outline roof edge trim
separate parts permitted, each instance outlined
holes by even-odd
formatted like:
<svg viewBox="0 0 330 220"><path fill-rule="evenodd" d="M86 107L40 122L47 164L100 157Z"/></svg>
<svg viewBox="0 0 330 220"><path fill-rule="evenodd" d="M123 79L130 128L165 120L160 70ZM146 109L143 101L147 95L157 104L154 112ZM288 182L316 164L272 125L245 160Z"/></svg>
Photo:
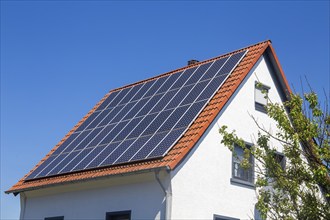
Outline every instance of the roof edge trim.
<svg viewBox="0 0 330 220"><path fill-rule="evenodd" d="M84 182L95 181L104 179L117 177L124 176L129 176L139 174L147 173L157 171L164 170L168 172L171 171L170 167L168 166L161 166L163 167L158 167L141 170L138 170L125 173L121 173L113 174L102 176L91 178L75 180L64 182L55 183L46 185L42 185L33 187L25 188L21 190L8 190L4 192L7 194L14 193L12 194L16 195L22 192L35 190L39 189L52 187L56 186L65 185L73 183L77 183Z"/></svg>
<svg viewBox="0 0 330 220"><path fill-rule="evenodd" d="M288 92L290 95L292 92L292 91L290 87L287 79L285 75L281 65L275 52L275 50L272 45L273 44L269 44L270 54L273 56L275 64L275 68L277 67L279 73L280 79L282 82L284 86L283 90L284 89L288 90L286 91L284 92Z"/></svg>

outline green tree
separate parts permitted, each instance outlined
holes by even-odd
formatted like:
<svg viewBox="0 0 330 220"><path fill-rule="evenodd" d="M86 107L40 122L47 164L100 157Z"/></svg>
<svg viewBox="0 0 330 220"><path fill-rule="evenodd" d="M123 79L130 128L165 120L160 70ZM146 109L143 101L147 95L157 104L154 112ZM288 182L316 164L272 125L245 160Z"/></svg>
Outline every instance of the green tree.
<svg viewBox="0 0 330 220"><path fill-rule="evenodd" d="M250 148L245 147L244 141L236 135L235 131L230 132L226 126L222 126L219 131L222 136L222 143L232 151L235 144L240 146L245 150L244 158L241 162L241 166L246 169L251 165L248 160L249 155L252 154L256 161L255 174L256 172L256 187L258 198L256 206L263 219L330 219L330 149L329 145L330 129L330 119L329 110L327 102L321 109L316 92L305 93L303 97L298 94L291 94L289 100L283 103L273 103L269 102L266 107L268 116L275 121L278 131L275 135L266 130L252 117L259 128L258 137L254 146ZM281 145L286 162L285 168L278 162L277 153L278 146L270 147L269 143L274 140Z"/></svg>

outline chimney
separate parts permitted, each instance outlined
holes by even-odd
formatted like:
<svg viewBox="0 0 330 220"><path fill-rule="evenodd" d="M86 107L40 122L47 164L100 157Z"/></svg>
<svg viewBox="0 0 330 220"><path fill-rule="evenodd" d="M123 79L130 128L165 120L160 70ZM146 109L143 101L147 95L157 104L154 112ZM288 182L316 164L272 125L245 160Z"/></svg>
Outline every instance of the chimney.
<svg viewBox="0 0 330 220"><path fill-rule="evenodd" d="M188 66L191 65L195 64L199 62L198 60L189 60L188 62Z"/></svg>

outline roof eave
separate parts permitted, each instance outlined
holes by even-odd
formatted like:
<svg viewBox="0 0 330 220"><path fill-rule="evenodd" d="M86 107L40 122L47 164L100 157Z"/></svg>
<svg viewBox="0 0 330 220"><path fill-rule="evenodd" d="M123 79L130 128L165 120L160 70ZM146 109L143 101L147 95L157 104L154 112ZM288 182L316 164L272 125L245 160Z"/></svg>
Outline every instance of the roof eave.
<svg viewBox="0 0 330 220"><path fill-rule="evenodd" d="M139 174L146 173L163 170L169 172L171 171L171 168L168 166L161 166L163 167L158 167L141 170L132 171L130 172L113 174L102 176L92 178L75 180L63 182L56 183L44 185L37 186L20 189L14 190L8 190L4 192L7 194L11 194L12 192L15 196L18 194L22 192L35 190L39 189L52 187L57 186L70 184L75 183L86 182L100 180L104 179L117 177L124 176L130 176Z"/></svg>

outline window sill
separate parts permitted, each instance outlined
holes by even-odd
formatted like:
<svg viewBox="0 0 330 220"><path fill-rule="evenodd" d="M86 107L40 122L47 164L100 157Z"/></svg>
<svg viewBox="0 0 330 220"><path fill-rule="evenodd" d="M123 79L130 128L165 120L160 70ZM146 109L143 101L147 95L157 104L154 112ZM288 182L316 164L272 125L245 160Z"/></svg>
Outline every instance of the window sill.
<svg viewBox="0 0 330 220"><path fill-rule="evenodd" d="M231 184L237 185L239 186L243 186L249 188L254 189L256 188L254 183L253 183L246 181L234 178L231 178L230 180Z"/></svg>

